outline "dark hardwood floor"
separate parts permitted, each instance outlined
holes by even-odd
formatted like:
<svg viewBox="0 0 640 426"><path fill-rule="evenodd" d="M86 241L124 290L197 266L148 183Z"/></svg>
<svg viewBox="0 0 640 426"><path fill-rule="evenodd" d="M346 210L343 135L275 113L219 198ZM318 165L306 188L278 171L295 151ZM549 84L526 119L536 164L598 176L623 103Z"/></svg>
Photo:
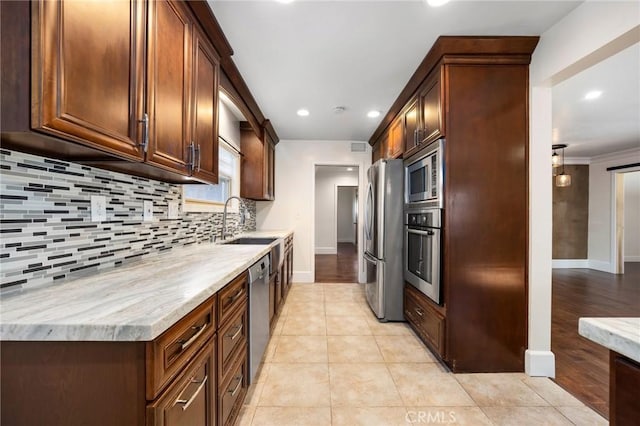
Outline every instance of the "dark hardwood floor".
<svg viewBox="0 0 640 426"><path fill-rule="evenodd" d="M356 245L349 243L338 243L337 251L337 255L315 255L315 282L322 283L353 283L357 282L357 254Z"/></svg>
<svg viewBox="0 0 640 426"><path fill-rule="evenodd" d="M555 355L556 365L556 382L583 402L607 418L609 414L609 350L578 335L578 318L583 317L618 317L631 316L636 317L640 315L640 263L626 262L624 275L618 275L587 269L554 269L552 283L552 325L551 348Z"/></svg>

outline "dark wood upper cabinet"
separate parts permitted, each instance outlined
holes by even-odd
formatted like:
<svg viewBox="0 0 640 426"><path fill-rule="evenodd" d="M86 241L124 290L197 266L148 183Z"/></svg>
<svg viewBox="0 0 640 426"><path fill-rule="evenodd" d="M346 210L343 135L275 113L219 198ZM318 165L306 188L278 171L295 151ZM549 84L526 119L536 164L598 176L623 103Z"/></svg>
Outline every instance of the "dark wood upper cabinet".
<svg viewBox="0 0 640 426"><path fill-rule="evenodd" d="M419 93L418 100L419 115L418 140L419 144L428 143L437 139L445 135L444 126L444 117L441 89L441 72L434 72L432 76L428 79Z"/></svg>
<svg viewBox="0 0 640 426"><path fill-rule="evenodd" d="M404 150L404 118L402 115L397 117L395 121L391 124L389 132L388 143L386 157L389 158L397 158L401 156Z"/></svg>
<svg viewBox="0 0 640 426"><path fill-rule="evenodd" d="M192 179L209 183L218 183L218 93L222 59L210 36L217 24L212 15L195 14L194 10L201 10L201 4L172 0L154 1L132 0L128 1L60 1L2 2L1 48L3 65L1 110L3 147L171 182L186 183Z"/></svg>
<svg viewBox="0 0 640 426"><path fill-rule="evenodd" d="M195 49L194 64L194 103L192 135L196 157L193 174L197 178L213 183L218 183L218 116L217 112L218 97L219 57L202 32L196 27L194 34L194 45Z"/></svg>
<svg viewBox="0 0 640 426"><path fill-rule="evenodd" d="M243 154L241 172L241 197L250 199L268 201L274 200L275 196L275 147L264 127L262 130L262 135L258 136L247 122L242 122L240 127L241 133L241 150Z"/></svg>
<svg viewBox="0 0 640 426"><path fill-rule="evenodd" d="M145 3L141 1L121 2L69 2L48 1L32 3L33 25L33 77L31 119L33 129L48 134L76 141L114 153L131 160L141 161L144 155L142 127L137 120L143 120L144 106Z"/></svg>
<svg viewBox="0 0 640 426"><path fill-rule="evenodd" d="M380 141L377 141L372 147L372 163L374 163L380 159L382 158L382 145Z"/></svg>
<svg viewBox="0 0 640 426"><path fill-rule="evenodd" d="M405 157L410 154L411 150L416 147L418 142L417 137L418 122L417 99L410 101L407 107L402 114L404 118L404 147Z"/></svg>
<svg viewBox="0 0 640 426"><path fill-rule="evenodd" d="M192 42L193 23L185 4L171 1L153 1L148 3L149 15L148 23L149 33L147 76L148 82L147 102L149 113L149 144L147 161L153 164L190 174L195 160L195 148L191 141L190 116L192 75L190 71L193 57Z"/></svg>

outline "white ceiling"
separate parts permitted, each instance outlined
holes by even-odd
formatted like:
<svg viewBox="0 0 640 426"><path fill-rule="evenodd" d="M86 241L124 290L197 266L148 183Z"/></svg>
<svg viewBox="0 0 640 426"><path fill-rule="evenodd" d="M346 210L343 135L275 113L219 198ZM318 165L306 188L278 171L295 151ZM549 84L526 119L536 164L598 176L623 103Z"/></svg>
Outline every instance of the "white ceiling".
<svg viewBox="0 0 640 426"><path fill-rule="evenodd" d="M289 4L271 1L208 0L235 53L233 59L266 117L271 119L280 139L334 140L367 140L439 35L539 35L576 7L581 1L454 1L438 8L431 8L424 0L368 1L331 1L299 0ZM365 115L371 109L379 110L383 115L373 120ZM304 118L296 116L296 111L301 108L309 109L310 115ZM343 114L334 114L333 109L337 106L347 107Z"/></svg>
<svg viewBox="0 0 640 426"><path fill-rule="evenodd" d="M606 154L640 146L640 44L635 44L597 64L554 86L552 90L553 143L563 143L568 145L565 151L565 156L576 157L590 157ZM584 100L585 94L594 90L602 91L600 98L593 100Z"/></svg>

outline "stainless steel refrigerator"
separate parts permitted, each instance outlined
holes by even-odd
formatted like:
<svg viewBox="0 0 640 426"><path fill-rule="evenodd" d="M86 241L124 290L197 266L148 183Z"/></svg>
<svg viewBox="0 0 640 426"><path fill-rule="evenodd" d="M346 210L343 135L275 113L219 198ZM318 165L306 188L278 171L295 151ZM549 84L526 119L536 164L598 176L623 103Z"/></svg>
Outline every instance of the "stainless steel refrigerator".
<svg viewBox="0 0 640 426"><path fill-rule="evenodd" d="M367 299L370 307L380 321L403 321L403 219L403 160L382 160L374 163L367 171L368 181L364 214L364 222L366 282L365 286Z"/></svg>

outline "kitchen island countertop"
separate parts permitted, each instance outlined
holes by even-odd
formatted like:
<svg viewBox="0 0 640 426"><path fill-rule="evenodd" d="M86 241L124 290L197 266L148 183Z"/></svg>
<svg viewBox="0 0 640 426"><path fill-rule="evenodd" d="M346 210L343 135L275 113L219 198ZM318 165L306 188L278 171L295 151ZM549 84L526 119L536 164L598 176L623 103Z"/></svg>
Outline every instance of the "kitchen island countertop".
<svg viewBox="0 0 640 426"><path fill-rule="evenodd" d="M0 340L13 341L151 341L219 290L270 251L271 247L280 242L277 240L268 245L230 245L203 243L180 247L135 263L62 283L18 290L0 295ZM259 231L246 233L236 237L269 237L284 238L293 232L288 231Z"/></svg>
<svg viewBox="0 0 640 426"><path fill-rule="evenodd" d="M619 353L637 362L640 362L640 318L592 318L579 318L579 334L584 337L601 345L612 351Z"/></svg>

